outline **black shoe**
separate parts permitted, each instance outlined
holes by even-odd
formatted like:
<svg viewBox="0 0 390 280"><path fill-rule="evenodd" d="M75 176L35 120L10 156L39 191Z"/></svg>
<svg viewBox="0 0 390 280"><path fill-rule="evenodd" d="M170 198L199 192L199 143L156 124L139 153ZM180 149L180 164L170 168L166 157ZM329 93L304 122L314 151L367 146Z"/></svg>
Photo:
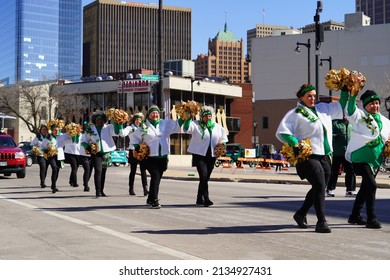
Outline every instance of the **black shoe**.
<svg viewBox="0 0 390 280"><path fill-rule="evenodd" d="M136 194L133 189L129 189L129 195L136 195Z"/></svg>
<svg viewBox="0 0 390 280"><path fill-rule="evenodd" d="M296 222L299 228L307 228L309 227L307 223L307 219L306 216L299 215L298 213L295 213L293 217L293 218Z"/></svg>
<svg viewBox="0 0 390 280"><path fill-rule="evenodd" d="M378 229L382 228L381 222L380 224L376 219L371 219L373 220L367 220L366 227L367 228Z"/></svg>
<svg viewBox="0 0 390 280"><path fill-rule="evenodd" d="M203 206L204 204L204 207L208 207L214 204L210 199L205 199L204 202Z"/></svg>
<svg viewBox="0 0 390 280"><path fill-rule="evenodd" d="M146 185L144 188L143 186L143 192L144 196L146 196L150 193L149 192Z"/></svg>
<svg viewBox="0 0 390 280"><path fill-rule="evenodd" d="M87 186L84 187L84 192L89 192L90 190L91 189Z"/></svg>
<svg viewBox="0 0 390 280"><path fill-rule="evenodd" d="M47 185L43 183L42 185L41 183L41 188L46 188L47 186Z"/></svg>
<svg viewBox="0 0 390 280"><path fill-rule="evenodd" d="M103 191L102 193L101 191L100 196L105 197L106 197L106 195Z"/></svg>
<svg viewBox="0 0 390 280"><path fill-rule="evenodd" d="M199 206L204 206L205 203L203 199L197 199L196 201L196 205Z"/></svg>
<svg viewBox="0 0 390 280"><path fill-rule="evenodd" d="M58 189L56 188L52 188L52 193L54 193L58 192Z"/></svg>
<svg viewBox="0 0 390 280"><path fill-rule="evenodd" d="M354 216L350 215L348 221L349 224L366 225L366 221L364 220L362 216L360 216L360 215L356 217L357 216Z"/></svg>
<svg viewBox="0 0 390 280"><path fill-rule="evenodd" d="M146 202L146 205L152 205L152 201L150 199L149 201L149 197Z"/></svg>
<svg viewBox="0 0 390 280"><path fill-rule="evenodd" d="M328 225L326 221L318 221L316 225L315 231L319 233L330 233L331 231L331 230Z"/></svg>
<svg viewBox="0 0 390 280"><path fill-rule="evenodd" d="M79 187L79 185L77 184L73 184L73 187Z"/></svg>
<svg viewBox="0 0 390 280"><path fill-rule="evenodd" d="M157 198L151 205L151 208L154 209L160 209L161 207L160 203L159 202Z"/></svg>

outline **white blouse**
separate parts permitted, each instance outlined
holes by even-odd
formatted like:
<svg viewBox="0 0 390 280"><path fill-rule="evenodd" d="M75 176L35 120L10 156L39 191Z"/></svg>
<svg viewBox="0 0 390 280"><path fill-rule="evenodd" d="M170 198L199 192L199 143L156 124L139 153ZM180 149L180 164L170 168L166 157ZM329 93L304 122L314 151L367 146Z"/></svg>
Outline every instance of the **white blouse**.
<svg viewBox="0 0 390 280"><path fill-rule="evenodd" d="M181 129L178 123L178 121L161 119L159 123L155 128L147 119L145 122L147 128L138 127L134 134L134 144L141 144L143 141L147 144L150 150L150 157L163 156L170 155L170 135L174 133L180 133ZM161 145L161 154L159 154L160 147Z"/></svg>
<svg viewBox="0 0 390 280"><path fill-rule="evenodd" d="M351 115L346 114L347 119L351 123L353 127L353 131L351 133L351 139L348 144L346 154L345 156L348 161L351 161L351 154L355 151L366 145L366 143L370 142L376 139L380 135L384 144L390 136L390 120L385 117L381 114L380 116L382 123L382 129L380 132L378 124L373 117L369 114L358 108L356 108L355 112ZM372 129L369 128L366 122L363 122L362 119L368 117L371 119L371 123Z"/></svg>
<svg viewBox="0 0 390 280"><path fill-rule="evenodd" d="M218 143L224 143L228 142L227 134L224 128L219 124L217 122L212 130L211 136L209 130L205 127L204 132L203 130L200 125L199 126L200 121L191 121L190 125L187 131L184 131L188 134L191 134L191 140L187 151L191 153L200 155L205 156L210 145L211 147L211 155L215 158L214 149Z"/></svg>
<svg viewBox="0 0 390 280"><path fill-rule="evenodd" d="M281 121L276 132L276 137L282 142L286 142L281 135L286 134L293 135L299 141L306 138L309 138L311 143L312 153L316 155L325 155L324 142L325 138L324 131L324 127L326 130L326 135L331 151L332 149L332 119L343 119L343 113L342 108L339 102L335 102L333 103L319 103L315 105L315 107L318 117L308 108L298 103L297 107L287 112L287 113ZM308 114L314 121L310 120L302 114L294 111L299 107L306 111Z"/></svg>

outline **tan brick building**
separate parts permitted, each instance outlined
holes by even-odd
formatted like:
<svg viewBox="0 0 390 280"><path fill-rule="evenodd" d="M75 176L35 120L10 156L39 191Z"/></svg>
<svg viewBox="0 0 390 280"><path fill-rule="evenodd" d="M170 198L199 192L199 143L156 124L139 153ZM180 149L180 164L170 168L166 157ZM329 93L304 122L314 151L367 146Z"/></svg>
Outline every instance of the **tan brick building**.
<svg viewBox="0 0 390 280"><path fill-rule="evenodd" d="M231 84L239 84L249 82L251 74L251 63L247 61L244 57L245 52L243 39L239 40L236 37L232 32L227 30L227 24L225 24L224 29L218 32L216 36L212 40L210 39L208 43L208 55L201 54L194 60L195 64L195 72L196 76L205 77L217 77L226 78Z"/></svg>

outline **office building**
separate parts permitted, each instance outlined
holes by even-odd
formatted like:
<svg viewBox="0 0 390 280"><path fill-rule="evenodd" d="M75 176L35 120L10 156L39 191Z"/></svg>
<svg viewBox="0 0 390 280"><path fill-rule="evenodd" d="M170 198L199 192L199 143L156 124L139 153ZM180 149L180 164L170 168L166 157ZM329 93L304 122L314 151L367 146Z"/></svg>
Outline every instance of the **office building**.
<svg viewBox="0 0 390 280"><path fill-rule="evenodd" d="M17 1L2 1L2 7L0 13L0 24L2 28L0 35L0 83L3 85L13 84L20 81L37 81L52 79L79 80L81 76L81 13L82 9L80 0L21 0Z"/></svg>
<svg viewBox="0 0 390 280"><path fill-rule="evenodd" d="M146 4L131 2L108 0L98 0L84 7L83 14L84 23L83 28L83 76L101 75L111 73L125 72L131 69L149 69L159 71L159 51L158 47L159 23L159 4ZM181 59L191 60L191 21L192 9L169 6L163 6L162 11L162 32L161 36L162 48L162 61Z"/></svg>
<svg viewBox="0 0 390 280"><path fill-rule="evenodd" d="M324 22L321 23L324 31L338 31L343 30L345 29L345 25L343 22L339 22L331 20ZM309 24L302 28L302 33L314 33L315 31L315 23L311 23L313 24Z"/></svg>
<svg viewBox="0 0 390 280"><path fill-rule="evenodd" d="M225 24L224 29L218 32L216 36L211 40L209 38L208 47L209 51L207 55L203 54L198 55L195 60L195 75L202 77L213 77L226 79L229 83L238 84L249 82L251 73L251 63L244 58L244 39L238 40L234 33L227 29L227 24Z"/></svg>
<svg viewBox="0 0 390 280"><path fill-rule="evenodd" d="M255 103L254 118L258 123L257 132L263 143L273 143L278 149L282 146L275 136L275 131L285 113L296 105L297 99L295 94L301 85L306 82L309 74L315 78L315 64L308 65L308 48L303 47L299 56L294 50L298 42L304 43L309 39L313 39L313 33L304 33L293 36L270 37L266 39L254 39L252 47L252 81L255 94ZM332 57L332 69L339 69L343 67L348 69L360 71L366 78L367 82L363 90L359 95L367 89L375 90L382 98L381 114L388 115L384 104L388 95L390 66L390 24L367 25L367 17L359 13L345 15L345 29L336 31L325 31L325 39L321 46L321 59ZM330 68L329 63L324 62L324 67L318 67L319 76L317 92L324 101L333 97L335 99L340 95L340 91L334 91L331 97L329 91L325 86L325 77ZM309 53L311 62L315 62L315 53L312 47Z"/></svg>
<svg viewBox="0 0 390 280"><path fill-rule="evenodd" d="M356 12L362 12L367 16L371 18L371 25L380 24L386 24L390 23L390 0L356 0Z"/></svg>
<svg viewBox="0 0 390 280"><path fill-rule="evenodd" d="M251 54L252 40L252 39L257 38L261 38L270 36L274 36L276 30L283 32L278 35L297 34L302 33L298 30L295 30L287 26L270 25L262 24L256 24L256 27L247 31L247 54L249 55Z"/></svg>

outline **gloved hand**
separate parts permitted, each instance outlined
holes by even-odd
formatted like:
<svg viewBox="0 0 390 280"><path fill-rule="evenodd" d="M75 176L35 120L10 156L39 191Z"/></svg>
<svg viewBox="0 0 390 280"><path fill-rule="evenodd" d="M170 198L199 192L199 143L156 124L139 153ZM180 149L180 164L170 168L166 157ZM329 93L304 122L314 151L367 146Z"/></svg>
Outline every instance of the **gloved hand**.
<svg viewBox="0 0 390 280"><path fill-rule="evenodd" d="M298 157L299 154L301 149L299 148L301 147L293 147L293 152L295 157Z"/></svg>

